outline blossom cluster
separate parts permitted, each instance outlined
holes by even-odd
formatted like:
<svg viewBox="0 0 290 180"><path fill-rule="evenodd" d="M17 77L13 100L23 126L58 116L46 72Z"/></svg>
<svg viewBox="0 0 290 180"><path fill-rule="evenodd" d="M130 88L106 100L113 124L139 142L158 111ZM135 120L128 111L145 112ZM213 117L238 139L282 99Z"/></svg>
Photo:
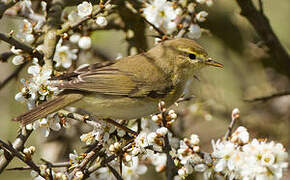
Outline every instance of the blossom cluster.
<svg viewBox="0 0 290 180"><path fill-rule="evenodd" d="M231 137L230 140L219 140L216 142L212 142L213 150L212 157L216 159L214 167L214 171L225 175L232 179L281 179L283 174L283 170L287 169L288 165L287 160L288 154L282 144L273 142L275 141L268 142L262 139L261 140L255 139L249 141L249 135L246 128L240 126Z"/></svg>
<svg viewBox="0 0 290 180"><path fill-rule="evenodd" d="M250 141L249 134L246 128L241 125L231 136L229 139L220 139L215 142L212 140L213 152L210 154L200 152L199 139L197 135L191 135L190 139L184 138L186 139L180 141L180 146L177 152L172 153L177 165L179 168L177 177L184 178L194 172L202 172L204 179L218 178L218 176L223 176L232 179L282 179L283 174L283 170L286 170L288 166L287 160L288 154L282 144L273 141L269 142L265 140L260 140L254 139Z"/></svg>
<svg viewBox="0 0 290 180"><path fill-rule="evenodd" d="M202 33L202 30L198 24L205 21L208 14L206 11L197 12L195 7L199 4L205 4L210 7L213 3L213 0L198 0L194 2L183 0L176 1L158 0L150 0L149 3L145 3L145 8L143 8L143 14L146 19L156 27L161 29L167 33L165 34L174 34L178 33L181 29L185 29L188 33L187 32L187 36L193 39L199 39Z"/></svg>
<svg viewBox="0 0 290 180"><path fill-rule="evenodd" d="M78 59L80 51L90 49L92 45L91 39L87 34L82 36L82 33L69 32L64 34L59 40L56 46L53 58L52 58L55 63L53 65L40 63L41 60L34 57L23 51L12 46L11 51L15 54L11 62L15 65L20 65L26 63L32 62L32 65L28 68L27 73L31 76L27 79L20 79L24 87L23 87L20 92L15 95L15 99L20 102L27 104L29 110L37 105L48 100L51 96L59 93L58 88L51 86L50 78L58 74L62 74L67 69L71 67L74 61ZM36 20L29 18L24 18L19 27L19 31L16 35L17 38L24 43L33 44L37 38L43 35L41 29L45 24L46 8L46 2L42 1L41 4L42 7L41 14L37 16L42 17ZM50 130L59 131L63 125L65 128L68 124L60 124L60 121L53 115L48 116L50 117L43 118L28 126L29 129L41 129L42 134L46 137L49 135ZM75 23L93 15L93 10L99 8L98 4L95 8L90 2L84 1L78 5L76 10L72 10L68 15L68 22L73 25ZM21 3L23 13L26 13L26 17L32 17L36 15L32 8L32 4L30 0L26 0ZM99 14L96 18L95 22L98 26L103 27L107 25L107 21L105 17ZM37 51L42 52L47 52L43 44L39 44L36 48ZM112 5L108 4L106 6L106 10L110 9Z"/></svg>

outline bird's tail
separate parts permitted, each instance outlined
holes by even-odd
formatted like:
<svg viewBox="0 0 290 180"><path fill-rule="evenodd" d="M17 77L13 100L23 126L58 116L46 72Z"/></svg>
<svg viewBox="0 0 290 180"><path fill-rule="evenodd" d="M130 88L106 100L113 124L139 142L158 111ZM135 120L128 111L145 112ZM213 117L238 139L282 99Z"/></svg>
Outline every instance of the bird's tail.
<svg viewBox="0 0 290 180"><path fill-rule="evenodd" d="M80 100L83 96L82 94L74 93L70 94L66 94L58 96L54 99L51 100L43 103L31 110L15 118L13 118L13 121L21 122L24 125L26 125L35 121L48 115L49 114L59 110L78 100Z"/></svg>

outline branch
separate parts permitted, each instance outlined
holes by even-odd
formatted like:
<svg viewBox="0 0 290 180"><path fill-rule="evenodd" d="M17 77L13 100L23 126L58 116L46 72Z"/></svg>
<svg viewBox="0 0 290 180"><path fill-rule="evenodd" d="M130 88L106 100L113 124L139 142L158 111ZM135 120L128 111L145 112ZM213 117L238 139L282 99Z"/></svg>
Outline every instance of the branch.
<svg viewBox="0 0 290 180"><path fill-rule="evenodd" d="M65 110L61 110L57 112L59 112L60 118L63 115L69 118L77 120L85 123L94 127L98 127L99 124L95 122L99 121L98 120L96 117L87 115L82 115L77 113L73 113ZM100 119L100 120L104 121L125 131L128 133L132 134L137 136L138 134L138 133L132 130L127 127L122 125L111 119Z"/></svg>
<svg viewBox="0 0 290 180"><path fill-rule="evenodd" d="M236 107L232 112L231 118L232 118L230 125L228 126L228 130L225 135L224 138L225 140L229 140L228 139L231 135L232 134L232 130L236 122L239 118L240 117L240 113L238 109Z"/></svg>
<svg viewBox="0 0 290 180"><path fill-rule="evenodd" d="M6 41L4 42L11 44L9 45L15 46L16 49L21 49L25 52L36 57L40 60L44 59L43 58L43 54L38 51L35 49L25 44L10 36L5 35L4 33L0 33L0 40Z"/></svg>
<svg viewBox="0 0 290 180"><path fill-rule="evenodd" d="M0 90L11 80L18 75L21 70L25 67L25 63L20 65L10 74L1 82L0 83Z"/></svg>
<svg viewBox="0 0 290 180"><path fill-rule="evenodd" d="M45 178L41 173L40 168L32 161L33 160L24 156L13 147L12 144L6 144L4 141L0 140L0 144L1 148L5 149L5 150L10 152L13 156L15 156L25 163L29 166L41 176L44 178Z"/></svg>
<svg viewBox="0 0 290 180"><path fill-rule="evenodd" d="M167 180L173 180L175 175L177 174L177 173L174 162L170 154L171 149L172 149L170 144L169 142L168 133L167 133L164 138L165 146L164 145L164 150L167 156L166 166L166 170ZM167 128L167 122L166 118L167 114L164 101L159 103L159 108L162 114L162 125Z"/></svg>
<svg viewBox="0 0 290 180"><path fill-rule="evenodd" d="M99 152L103 147L104 146L100 145L97 144L86 156L81 162L78 167L73 170L70 174L69 176L71 180L72 179L76 173L76 172L81 171L83 171L86 167L86 166L91 160L96 159L92 157L95 156L97 152Z"/></svg>
<svg viewBox="0 0 290 180"><path fill-rule="evenodd" d="M116 170L111 166L109 164L105 165L108 167L117 180L122 180L123 179L119 173L116 171L118 170Z"/></svg>
<svg viewBox="0 0 290 180"><path fill-rule="evenodd" d="M134 49L137 49L138 54L139 53L143 52L148 49L148 45L147 43L145 33L146 35L145 29L146 31L146 25L141 16L126 5L126 1L127 3L129 1L118 0L120 1L116 1L116 5L120 8L116 9L116 11L119 15L122 21L123 23L124 21L124 26L123 30L126 34L126 40L128 44L127 50L127 54L130 55L134 55L132 54L136 53ZM133 3L135 9L139 9L142 5L139 1L135 1L134 5ZM127 33L131 31L134 31L133 36L129 34L133 34L131 33Z"/></svg>
<svg viewBox="0 0 290 180"><path fill-rule="evenodd" d="M25 143L32 132L32 130L28 130L23 127L21 131L15 140L12 144L13 148L18 151L22 151ZM12 154L7 153L7 155L2 158L0 162L0 175L3 171L8 165L14 157Z"/></svg>
<svg viewBox="0 0 290 180"><path fill-rule="evenodd" d="M251 99L247 99L243 101L250 102L263 101L267 101L271 99L279 97L284 96L290 95L290 90L285 90L287 91L284 91L272 94L267 96L258 97Z"/></svg>
<svg viewBox="0 0 290 180"><path fill-rule="evenodd" d="M72 164L69 162L60 162L58 163L52 163L48 166L52 168L67 167L67 168ZM20 170L29 170L33 169L29 166L25 166L27 167L17 167L6 169L7 171ZM45 164L39 164L35 166L37 166L39 167Z"/></svg>
<svg viewBox="0 0 290 180"><path fill-rule="evenodd" d="M276 61L276 63L273 63L274 67L284 73L289 77L290 77L290 73L289 69L290 65L290 57L286 50L284 48L276 35L272 29L272 28L267 17L263 14L263 10L261 8L260 11L256 8L251 0L237 0L237 2L241 9L241 15L248 19L248 20L252 25L257 32L258 34L265 43L269 50L269 54L271 55L272 59ZM260 2L260 6L262 5Z"/></svg>
<svg viewBox="0 0 290 180"><path fill-rule="evenodd" d="M98 164L95 165L88 168L87 171L84 172L84 176L83 179L85 179L89 177L91 173L95 172L97 170L102 167L107 166L108 163L114 160L118 157L129 149L130 149L132 145L134 142L134 138L130 139L124 144L124 147L123 145L120 152L119 150L119 153L114 154L106 158L102 161L100 165Z"/></svg>
<svg viewBox="0 0 290 180"><path fill-rule="evenodd" d="M150 26L159 34L161 40L164 36L166 36L166 33L159 28L157 27L146 19L146 18L141 15L140 13L136 12L135 14L137 15L145 22ZM134 8L138 9L139 6L135 0L131 0L129 1L133 4Z"/></svg>
<svg viewBox="0 0 290 180"><path fill-rule="evenodd" d="M73 30L77 28L82 24L93 17L97 16L98 14L102 13L106 6L107 5L112 1L110 0L108 0L104 5L100 6L101 7L97 10L93 12L91 16L85 17L81 19L73 24L72 24L69 22L66 23L62 25L62 28L57 31L57 35L62 35L64 33L68 32L69 30Z"/></svg>

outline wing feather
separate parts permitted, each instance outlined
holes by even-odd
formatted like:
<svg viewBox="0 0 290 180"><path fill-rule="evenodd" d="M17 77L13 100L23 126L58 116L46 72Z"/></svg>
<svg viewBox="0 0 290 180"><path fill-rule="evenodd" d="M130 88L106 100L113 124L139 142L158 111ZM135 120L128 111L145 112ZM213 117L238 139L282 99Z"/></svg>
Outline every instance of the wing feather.
<svg viewBox="0 0 290 180"><path fill-rule="evenodd" d="M76 90L93 92L108 95L126 96L133 97L142 97L154 94L155 97L165 96L172 88L172 84L167 78L160 74L158 81L156 79L152 79L152 77L144 77L144 73L140 67L136 68L139 65L132 59L129 63L123 61L124 64L117 66L116 63L98 64L88 65L78 69L74 72L78 74L78 75L67 81L61 81L63 82L55 85L62 89L69 89ZM141 64L147 64L147 69L149 65L151 68L152 73L162 73L157 69L144 59L140 58L139 59L143 60ZM131 66L128 69L128 65Z"/></svg>

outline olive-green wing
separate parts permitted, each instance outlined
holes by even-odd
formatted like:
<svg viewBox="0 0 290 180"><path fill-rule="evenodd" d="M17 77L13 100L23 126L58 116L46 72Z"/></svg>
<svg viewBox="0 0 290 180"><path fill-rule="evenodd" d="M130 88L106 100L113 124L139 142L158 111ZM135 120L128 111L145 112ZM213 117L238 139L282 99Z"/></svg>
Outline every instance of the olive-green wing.
<svg viewBox="0 0 290 180"><path fill-rule="evenodd" d="M62 84L55 85L62 89L69 89L76 90L93 92L108 95L126 96L133 97L142 97L146 96L159 97L165 96L170 90L172 86L170 81L169 83L162 75L159 79L158 82L151 78L144 78L141 71L134 71L135 67L133 60L132 63L132 68L128 68L128 65L126 68L122 68L122 66L117 66L114 64L110 64L106 66L89 65L85 67L76 70L77 76L69 81L64 81ZM154 68L152 68L152 73L159 73L154 71Z"/></svg>

